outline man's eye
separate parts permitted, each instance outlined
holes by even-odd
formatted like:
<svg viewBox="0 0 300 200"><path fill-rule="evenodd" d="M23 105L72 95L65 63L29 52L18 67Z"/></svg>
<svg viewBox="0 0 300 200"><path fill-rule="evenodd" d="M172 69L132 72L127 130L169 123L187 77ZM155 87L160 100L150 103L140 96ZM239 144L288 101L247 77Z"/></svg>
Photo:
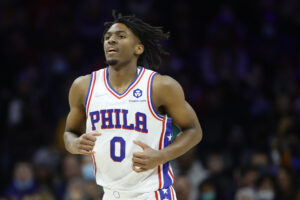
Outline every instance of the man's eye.
<svg viewBox="0 0 300 200"><path fill-rule="evenodd" d="M111 37L109 36L105 36L104 39L107 40Z"/></svg>
<svg viewBox="0 0 300 200"><path fill-rule="evenodd" d="M119 35L120 38L127 38L123 35Z"/></svg>

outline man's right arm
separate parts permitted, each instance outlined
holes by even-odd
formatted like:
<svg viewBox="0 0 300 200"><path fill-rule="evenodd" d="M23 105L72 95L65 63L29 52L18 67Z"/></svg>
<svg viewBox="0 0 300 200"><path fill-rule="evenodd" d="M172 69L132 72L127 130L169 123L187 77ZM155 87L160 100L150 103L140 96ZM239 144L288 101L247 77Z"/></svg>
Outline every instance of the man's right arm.
<svg viewBox="0 0 300 200"><path fill-rule="evenodd" d="M84 106L86 95L87 95L90 78L90 74L86 76L83 76L76 79L73 83L70 89L69 95L69 99L70 111L67 117L66 126L64 134L64 140L65 146L68 151L73 154L82 154L87 155L91 154L96 140L95 136L99 136L99 133L85 133L85 124L86 120L85 105Z"/></svg>

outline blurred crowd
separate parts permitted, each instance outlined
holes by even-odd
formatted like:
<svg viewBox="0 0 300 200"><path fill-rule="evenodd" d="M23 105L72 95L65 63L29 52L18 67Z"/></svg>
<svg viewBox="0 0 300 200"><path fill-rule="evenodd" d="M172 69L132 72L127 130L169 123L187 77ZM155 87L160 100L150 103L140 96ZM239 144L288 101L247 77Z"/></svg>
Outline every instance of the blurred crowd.
<svg viewBox="0 0 300 200"><path fill-rule="evenodd" d="M161 43L171 54L165 57L159 72L173 77L182 85L188 102L194 107L201 123L204 137L201 143L186 154L172 162L176 179L174 186L179 200L300 200L300 194L300 70L300 2L296 0L276 0L232 1L225 3L216 0L195 2L187 0L162 1L154 0L61 0L1 0L0 5L1 78L0 97L0 199L53 200L89 200L100 199L103 194L101 187L95 184L92 160L88 157L71 155L65 151L62 139L68 107L68 90L76 77L90 73L105 66L101 40L104 22L112 19L111 14L112 8L127 14L134 14L152 25L163 26L165 31L171 31L171 40Z"/></svg>

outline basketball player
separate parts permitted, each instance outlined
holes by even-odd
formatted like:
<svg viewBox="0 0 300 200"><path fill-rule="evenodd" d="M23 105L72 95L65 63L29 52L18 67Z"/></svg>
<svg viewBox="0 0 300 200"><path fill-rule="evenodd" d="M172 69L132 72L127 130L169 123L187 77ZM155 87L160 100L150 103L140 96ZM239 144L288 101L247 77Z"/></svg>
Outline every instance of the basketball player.
<svg viewBox="0 0 300 200"><path fill-rule="evenodd" d="M103 38L103 44L106 60L108 66L91 74L77 78L72 85L69 94L70 113L67 118L66 129L64 136L66 149L73 154L91 155L93 159L96 179L96 183L104 187L104 200L135 200L139 199L150 200L167 200L176 199L176 195L172 185L174 181L174 176L169 161L180 156L199 143L202 138L202 133L200 125L194 110L185 100L183 91L178 82L168 76L161 75L149 69L159 65L161 53L166 53L157 42L167 39L169 34L163 32L161 27L154 27L133 16L124 16L120 15L114 17L114 21L106 23ZM177 124L183 132L174 139L172 133L172 123Z"/></svg>

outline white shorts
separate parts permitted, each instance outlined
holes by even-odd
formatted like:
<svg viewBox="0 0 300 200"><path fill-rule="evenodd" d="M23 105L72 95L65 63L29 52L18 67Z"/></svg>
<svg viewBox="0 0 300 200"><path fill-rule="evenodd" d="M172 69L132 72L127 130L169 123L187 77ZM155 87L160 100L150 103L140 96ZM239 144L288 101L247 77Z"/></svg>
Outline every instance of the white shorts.
<svg viewBox="0 0 300 200"><path fill-rule="evenodd" d="M118 192L120 191L104 188L104 193L103 200L177 200L175 191L173 187L171 185L169 188L165 188L154 192L145 193L129 192Z"/></svg>

